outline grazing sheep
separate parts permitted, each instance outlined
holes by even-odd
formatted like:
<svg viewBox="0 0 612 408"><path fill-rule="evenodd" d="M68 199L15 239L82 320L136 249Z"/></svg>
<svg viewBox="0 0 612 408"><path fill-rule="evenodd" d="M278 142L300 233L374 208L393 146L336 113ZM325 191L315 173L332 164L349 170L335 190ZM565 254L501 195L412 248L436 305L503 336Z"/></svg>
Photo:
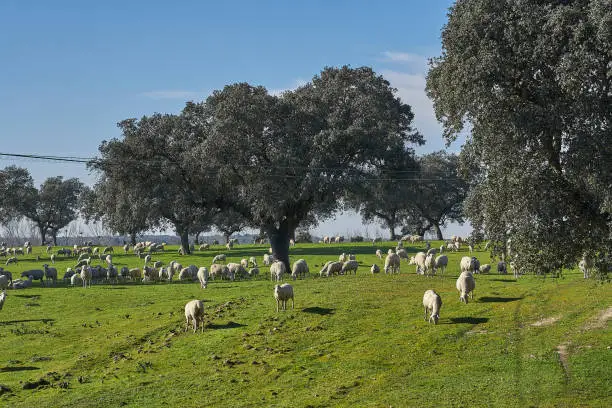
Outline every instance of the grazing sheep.
<svg viewBox="0 0 612 408"><path fill-rule="evenodd" d="M129 270L130 269L126 266L123 266L119 272L119 276L123 279L126 279L130 277Z"/></svg>
<svg viewBox="0 0 612 408"><path fill-rule="evenodd" d="M219 254L215 256L212 261L213 264L219 262L225 262L226 258L226 255L224 254Z"/></svg>
<svg viewBox="0 0 612 408"><path fill-rule="evenodd" d="M473 295L475 287L475 281L473 275L470 271L463 271L458 278L456 282L456 287L460 294L460 301L468 304L468 294L473 300Z"/></svg>
<svg viewBox="0 0 612 408"><path fill-rule="evenodd" d="M206 289L209 277L208 270L206 267L200 267L197 273L197 277L200 283L202 289Z"/></svg>
<svg viewBox="0 0 612 408"><path fill-rule="evenodd" d="M93 255L94 253L94 255L99 253L99 249L100 248L97 247L93 248L92 253Z"/></svg>
<svg viewBox="0 0 612 408"><path fill-rule="evenodd" d="M425 265L425 261L427 257L427 255L423 252L418 252L415 256L411 257L410 261L409 262L410 265L416 265L416 274L424 274L426 270Z"/></svg>
<svg viewBox="0 0 612 408"><path fill-rule="evenodd" d="M74 273L70 278L70 282L71 286L83 285L82 284L82 280L80 274Z"/></svg>
<svg viewBox="0 0 612 408"><path fill-rule="evenodd" d="M304 259L300 259L296 261L295 261L292 267L292 277L294 281L298 278L296 277L301 277L305 278L309 272L309 268L305 260Z"/></svg>
<svg viewBox="0 0 612 408"><path fill-rule="evenodd" d="M9 281L8 276L4 275L0 275L0 289L6 289L10 286L10 282Z"/></svg>
<svg viewBox="0 0 612 408"><path fill-rule="evenodd" d="M105 254L110 253L114 253L114 248L112 246L108 246L104 248L103 253Z"/></svg>
<svg viewBox="0 0 612 408"><path fill-rule="evenodd" d="M6 276L10 283L11 281L11 284L13 280L12 276L12 273L3 269L4 268L0 267L0 276Z"/></svg>
<svg viewBox="0 0 612 408"><path fill-rule="evenodd" d="M226 246L227 250L231 250L233 248L233 244L231 241L227 243Z"/></svg>
<svg viewBox="0 0 612 408"><path fill-rule="evenodd" d="M146 266L151 260L151 255L149 254L144 257L144 262Z"/></svg>
<svg viewBox="0 0 612 408"><path fill-rule="evenodd" d="M440 309L442 305L441 297L433 290L427 290L424 294L423 298L424 314L424 319L430 323L433 321L436 325L438 322ZM429 310L430 314L429 320L427 317L427 314Z"/></svg>
<svg viewBox="0 0 612 408"><path fill-rule="evenodd" d="M380 259L382 259L382 251L379 249L377 249L376 252L376 256Z"/></svg>
<svg viewBox="0 0 612 408"><path fill-rule="evenodd" d="M273 255L265 254L263 256L263 263L265 266L269 266L273 264L276 261Z"/></svg>
<svg viewBox="0 0 612 408"><path fill-rule="evenodd" d="M55 281L57 280L57 272L56 268L49 267L46 263L43 266L45 272L45 276L47 283L50 279L52 281L52 285L55 285Z"/></svg>
<svg viewBox="0 0 612 408"><path fill-rule="evenodd" d="M275 281L279 281L282 280L282 277L285 272L286 274L286 268L284 263L279 261L275 261L270 267L271 280Z"/></svg>
<svg viewBox="0 0 612 408"><path fill-rule="evenodd" d="M292 299L292 308L294 308L294 296L293 287L289 284L285 284L279 285L275 285L274 290L274 297L276 300L276 311L279 312L279 304L281 305L283 310L287 310L286 309L287 300Z"/></svg>
<svg viewBox="0 0 612 408"><path fill-rule="evenodd" d="M386 256L384 268L385 274L390 273L399 273L400 271L400 263L401 259L400 259L399 255L398 255L394 253L391 253Z"/></svg>
<svg viewBox="0 0 612 408"><path fill-rule="evenodd" d="M347 255L344 253L342 253L339 257L339 262L345 263L348 259Z"/></svg>
<svg viewBox="0 0 612 408"><path fill-rule="evenodd" d="M507 274L507 267L505 262L504 261L500 261L497 265L497 270L498 274Z"/></svg>
<svg viewBox="0 0 612 408"><path fill-rule="evenodd" d="M249 276L252 277L258 276L260 272L258 268L254 267L256 268L251 268L248 272Z"/></svg>
<svg viewBox="0 0 612 408"><path fill-rule="evenodd" d="M407 249L401 248L397 250L396 253L400 258L401 259L405 259L407 262L409 259L408 254L406 250Z"/></svg>
<svg viewBox="0 0 612 408"><path fill-rule="evenodd" d="M432 254L428 254L430 255L426 255L424 263L424 275L427 276L432 276L435 274L434 259L434 255Z"/></svg>
<svg viewBox="0 0 612 408"><path fill-rule="evenodd" d="M247 277L248 274L246 269L242 264L236 263L228 263L227 266L230 273L230 277L238 278L242 279Z"/></svg>
<svg viewBox="0 0 612 408"><path fill-rule="evenodd" d="M118 278L119 274L116 267L111 263L108 266L107 271L106 278L109 283L115 282L113 283L118 283Z"/></svg>
<svg viewBox="0 0 612 408"><path fill-rule="evenodd" d="M372 265L370 270L372 274L379 273L380 271L380 269L378 265L376 264L374 264Z"/></svg>
<svg viewBox="0 0 612 408"><path fill-rule="evenodd" d="M491 271L491 265L489 264L485 264L480 267L480 273L487 274Z"/></svg>
<svg viewBox="0 0 612 408"><path fill-rule="evenodd" d="M248 264L252 266L253 268L257 268L257 262L255 257L251 256L248 260ZM247 266L248 268L248 265Z"/></svg>
<svg viewBox="0 0 612 408"><path fill-rule="evenodd" d="M1 294L0 292L0 310L2 310L4 304L6 299L6 292L4 289Z"/></svg>
<svg viewBox="0 0 612 408"><path fill-rule="evenodd" d="M209 274L210 278L214 280L217 277L224 279L229 278L229 270L226 265L216 264L212 264L210 268Z"/></svg>
<svg viewBox="0 0 612 408"><path fill-rule="evenodd" d="M91 257L77 261L79 262L75 265L75 268L86 266L89 266L91 261Z"/></svg>
<svg viewBox="0 0 612 408"><path fill-rule="evenodd" d="M339 274L342 269L343 264L342 262L334 261L328 261L324 266L320 273L320 275L325 277L329 277L333 276L334 273Z"/></svg>
<svg viewBox="0 0 612 408"><path fill-rule="evenodd" d="M204 303L200 300L193 300L188 302L185 306L185 310L186 326L185 331L188 330L190 319L193 324L194 334L197 330L199 322L201 326L201 331L203 334L204 324Z"/></svg>
<svg viewBox="0 0 612 408"><path fill-rule="evenodd" d="M356 260L349 260L345 262L344 261L341 271L342 274L347 274L351 272L352 271L356 276L356 272L358 268L359 264Z"/></svg>
<svg viewBox="0 0 612 408"><path fill-rule="evenodd" d="M448 264L448 257L445 255L438 255L435 259L433 264L434 270L438 269L439 267L441 270L441 274L444 275L445 270Z"/></svg>
<svg viewBox="0 0 612 408"><path fill-rule="evenodd" d="M9 257L6 261L5 265L8 265L13 263L17 264L18 262L18 261L17 257L13 256L14 257Z"/></svg>
<svg viewBox="0 0 612 408"><path fill-rule="evenodd" d="M163 266L163 262L158 260L153 263L153 267L156 269L158 269L162 267Z"/></svg>
<svg viewBox="0 0 612 408"><path fill-rule="evenodd" d="M43 286L43 279L45 275L43 270L35 269L33 270L28 270L21 273L21 277L25 277L27 278L31 276L33 280L40 280L41 286Z"/></svg>
<svg viewBox="0 0 612 408"><path fill-rule="evenodd" d="M467 271L472 272L474 269L474 265L473 260L471 257L463 256L460 262L460 268L461 272L465 272Z"/></svg>
<svg viewBox="0 0 612 408"><path fill-rule="evenodd" d="M210 245L208 244L203 244L199 246L199 250L202 251L206 250L210 248Z"/></svg>
<svg viewBox="0 0 612 408"><path fill-rule="evenodd" d="M433 248L431 248L427 250L426 255L430 255L431 254L435 255L437 251L437 249Z"/></svg>
<svg viewBox="0 0 612 408"><path fill-rule="evenodd" d="M142 278L142 270L139 268L133 268L129 269L129 275L131 280L138 280Z"/></svg>

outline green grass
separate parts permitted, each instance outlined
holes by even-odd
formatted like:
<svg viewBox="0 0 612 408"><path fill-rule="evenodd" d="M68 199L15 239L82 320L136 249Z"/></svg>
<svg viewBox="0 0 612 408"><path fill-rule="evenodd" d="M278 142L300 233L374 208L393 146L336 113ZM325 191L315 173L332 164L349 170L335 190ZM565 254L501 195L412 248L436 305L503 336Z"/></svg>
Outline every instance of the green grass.
<svg viewBox="0 0 612 408"><path fill-rule="evenodd" d="M460 303L455 285L460 257L467 253L451 254L446 276L431 278L414 275L415 268L402 262L400 275L369 274L371 263L383 264L373 255L376 247L386 251L393 243L343 245L300 245L290 250L292 261L304 257L310 266L312 277L294 282L295 308L277 314L267 267L260 267L263 276L251 281L213 281L205 291L197 283L96 285L87 289L63 286L10 290L0 317L0 383L11 390L0 394L0 406L15 407L163 407L255 407L428 407L432 406L471 407L612 407L612 335L607 321L597 317L612 306L611 286L583 280L578 271L565 271L564 277L556 279L525 276L517 282L509 276L476 275L475 300L467 305ZM261 260L267 246L241 245L230 252L220 247L180 258L175 251L154 255L152 259L208 266L214 254L227 253L229 263L252 255ZM356 275L326 279L314 277L325 260L336 259L341 252L355 253L362 266ZM196 298L205 300L207 325L203 333L184 332L184 303ZM423 321L422 295L430 287L441 295L443 302L438 326ZM40 247L21 259L18 265L5 266L16 277L25 269L41 266L49 258ZM115 265L142 266L142 261L133 255L122 255L116 247ZM74 266L75 260L63 260L55 264L61 276L67 266ZM23 386L44 379L50 384L27 390ZM490 262L488 254L476 253L482 263ZM551 317L549 325L532 325ZM560 346L566 351L562 359L557 351Z"/></svg>

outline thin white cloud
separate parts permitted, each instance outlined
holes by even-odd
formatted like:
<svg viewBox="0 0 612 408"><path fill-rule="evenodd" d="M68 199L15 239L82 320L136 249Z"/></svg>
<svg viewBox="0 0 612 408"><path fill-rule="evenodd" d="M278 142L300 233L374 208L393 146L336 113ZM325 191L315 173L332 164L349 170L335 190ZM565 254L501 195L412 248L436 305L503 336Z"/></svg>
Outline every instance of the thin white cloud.
<svg viewBox="0 0 612 408"><path fill-rule="evenodd" d="M296 89L308 83L309 82L301 78L298 78L293 81L292 85L286 88L282 88L268 89L268 92L270 95L279 96L283 93L287 91L291 91Z"/></svg>
<svg viewBox="0 0 612 408"><path fill-rule="evenodd" d="M158 91L154 91L144 92L140 95L153 99L184 99L184 100L197 98L202 96L202 92L191 91L185 90L162 90Z"/></svg>
<svg viewBox="0 0 612 408"><path fill-rule="evenodd" d="M381 61L386 63L399 64L403 65L407 68L412 72L425 72L427 69L427 57L425 56L413 53L390 51L386 51L382 53L383 57Z"/></svg>

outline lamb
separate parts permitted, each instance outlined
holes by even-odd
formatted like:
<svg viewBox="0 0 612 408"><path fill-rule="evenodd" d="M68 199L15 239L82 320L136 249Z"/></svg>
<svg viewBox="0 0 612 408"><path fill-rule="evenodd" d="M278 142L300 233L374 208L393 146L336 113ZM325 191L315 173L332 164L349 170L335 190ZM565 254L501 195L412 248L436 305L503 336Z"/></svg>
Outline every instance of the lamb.
<svg viewBox="0 0 612 408"><path fill-rule="evenodd" d="M427 255L423 252L418 252L415 256L411 257L409 264L412 265L416 265L416 273L419 274L424 274L426 270L425 267L425 262Z"/></svg>
<svg viewBox="0 0 612 408"><path fill-rule="evenodd" d="M208 270L206 267L201 267L198 269L197 276L199 281L202 289L206 289L209 277Z"/></svg>
<svg viewBox="0 0 612 408"><path fill-rule="evenodd" d="M300 259L296 261L295 261L292 267L292 277L294 281L298 278L296 277L301 277L305 278L309 272L309 268L305 260L304 259Z"/></svg>
<svg viewBox="0 0 612 408"><path fill-rule="evenodd" d="M374 264L372 265L370 270L372 274L379 273L380 271L380 269L378 265L376 264Z"/></svg>
<svg viewBox="0 0 612 408"><path fill-rule="evenodd" d="M380 259L382 259L382 251L379 249L377 249L376 252L376 256Z"/></svg>
<svg viewBox="0 0 612 408"><path fill-rule="evenodd" d="M475 287L475 281L473 276L470 271L463 271L458 278L456 282L456 287L460 294L460 301L468 304L468 294L473 300L473 295Z"/></svg>
<svg viewBox="0 0 612 408"><path fill-rule="evenodd" d="M52 268L47 265L48 264L44 264L43 266L45 273L45 275L47 282L50 280L52 281L52 285L55 285L55 281L57 280L57 272L56 268Z"/></svg>
<svg viewBox="0 0 612 408"><path fill-rule="evenodd" d="M439 267L441 270L441 274L444 275L445 270L448 264L448 257L445 255L438 255L435 259L433 264L434 270L438 269Z"/></svg>
<svg viewBox="0 0 612 408"><path fill-rule="evenodd" d="M286 311L287 300L292 299L292 308L294 308L294 296L293 287L289 284L284 284L280 285L276 284L274 288L274 297L276 300L276 311L279 312L279 304L282 305L282 309Z"/></svg>
<svg viewBox="0 0 612 408"><path fill-rule="evenodd" d="M480 273L487 274L489 273L491 269L491 265L489 264L485 264L480 267Z"/></svg>
<svg viewBox="0 0 612 408"><path fill-rule="evenodd" d="M21 273L21 277L26 277L26 278L31 276L35 280L40 280L41 286L43 286L43 279L45 275L43 270L35 269L33 270L28 270Z"/></svg>
<svg viewBox="0 0 612 408"><path fill-rule="evenodd" d="M441 297L433 290L427 290L424 294L423 298L424 314L424 319L430 323L433 321L436 325L438 322L440 309L442 305ZM430 311L430 316L428 320L427 316L427 312Z"/></svg>
<svg viewBox="0 0 612 408"><path fill-rule="evenodd" d="M504 261L500 261L497 265L497 270L498 274L507 274L507 269L506 264Z"/></svg>
<svg viewBox="0 0 612 408"><path fill-rule="evenodd" d="M345 262L344 263L341 270L342 275L343 274L347 274L351 272L352 271L356 276L357 267L358 269L359 263L355 260L350 260Z"/></svg>
<svg viewBox="0 0 612 408"><path fill-rule="evenodd" d="M279 261L275 261L270 267L271 280L276 281L281 281L282 279L283 274L286 273L286 268L284 263Z"/></svg>
<svg viewBox="0 0 612 408"><path fill-rule="evenodd" d="M248 260L248 262L253 268L257 268L257 262L255 257L251 256ZM247 266L248 268L248 265Z"/></svg>
<svg viewBox="0 0 612 408"><path fill-rule="evenodd" d="M201 325L201 331L203 334L204 324L204 303L200 300L193 300L188 302L185 306L185 310L186 326L185 331L188 330L190 319L193 323L194 334L196 332L198 327L198 323L202 324Z"/></svg>
<svg viewBox="0 0 612 408"><path fill-rule="evenodd" d="M219 254L215 256L212 261L213 264L219 262L225 262L226 258L226 255L224 254Z"/></svg>
<svg viewBox="0 0 612 408"><path fill-rule="evenodd" d="M1 294L0 292L0 310L2 310L4 304L6 299L6 292L4 289Z"/></svg>
<svg viewBox="0 0 612 408"><path fill-rule="evenodd" d="M399 273L400 271L400 258L397 254L393 253L387 255L385 262L384 268L385 274L390 273Z"/></svg>

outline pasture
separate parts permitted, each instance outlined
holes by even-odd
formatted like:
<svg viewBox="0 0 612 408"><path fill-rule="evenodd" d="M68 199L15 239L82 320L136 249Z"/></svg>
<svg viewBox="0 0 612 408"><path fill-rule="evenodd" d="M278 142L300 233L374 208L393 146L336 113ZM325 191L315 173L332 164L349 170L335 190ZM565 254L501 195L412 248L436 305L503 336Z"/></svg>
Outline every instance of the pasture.
<svg viewBox="0 0 612 408"><path fill-rule="evenodd" d="M370 264L384 265L374 254L377 247L385 251L396 243L299 244L289 250L292 261L303 258L309 263L311 276L303 280L283 279L294 286L296 308L276 313L268 270L260 264L267 245L240 245L230 251L220 246L179 257L174 246L152 259L209 267L214 254L226 253L228 263L256 255L262 275L250 281L211 281L204 291L197 282L96 284L86 289L62 283L44 288L37 281L30 289L10 290L0 316L0 407L200 407L204 406L227 407L494 407L607 407L612 405L612 335L608 322L612 313L612 292L610 285L584 280L578 270L565 271L561 278L522 277L517 281L510 275L476 275L475 300L463 305L455 288L460 258L468 252L449 253L450 263L445 275L428 278L415 274L415 267L402 260L400 275L370 274ZM355 253L361 265L356 275L318 278L319 266L343 253ZM185 332L184 304L193 298L204 300L206 319L204 333ZM436 289L443 301L438 326L423 320L422 296L426 289ZM35 247L31 255L21 256L18 264L5 266L17 279L21 271L49 263L43 248ZM113 257L115 266L142 267L143 260L116 247ZM61 278L67 266L75 267L75 258L63 258L54 264ZM487 252L475 252L482 264L491 263ZM423 249L421 245L405 245L411 254Z"/></svg>

